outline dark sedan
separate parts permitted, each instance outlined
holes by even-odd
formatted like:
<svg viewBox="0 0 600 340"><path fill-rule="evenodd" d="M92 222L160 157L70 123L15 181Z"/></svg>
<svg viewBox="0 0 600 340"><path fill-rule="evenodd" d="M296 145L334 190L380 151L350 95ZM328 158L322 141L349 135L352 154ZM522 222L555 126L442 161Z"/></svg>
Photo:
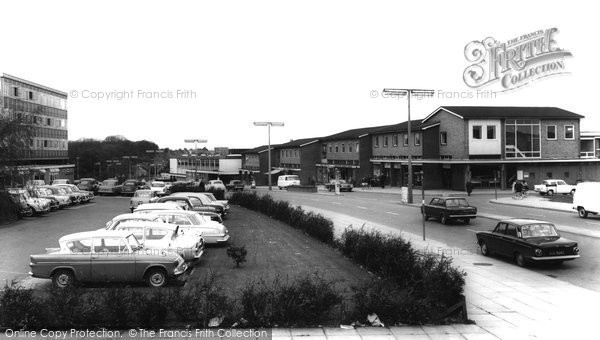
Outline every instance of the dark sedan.
<svg viewBox="0 0 600 340"><path fill-rule="evenodd" d="M461 220L467 225L471 219L476 218L477 214L477 208L469 205L466 199L462 197L433 197L429 204L425 204L421 207L421 211L426 221L430 217L436 218L443 224L447 224L451 221Z"/></svg>
<svg viewBox="0 0 600 340"><path fill-rule="evenodd" d="M218 213L218 211L214 208L209 206L205 206L200 204L195 204L195 199L183 195L179 196L174 196L172 195L170 196L161 197L157 202L159 203L172 202L176 203L186 210L201 212Z"/></svg>
<svg viewBox="0 0 600 340"><path fill-rule="evenodd" d="M121 191L121 195L129 195L133 196L137 190L141 189L143 187L143 183L140 181L133 179L128 179L122 184Z"/></svg>
<svg viewBox="0 0 600 340"><path fill-rule="evenodd" d="M528 219L511 219L498 222L498 223L493 231L483 231L476 234L478 244L484 257L494 253L502 256L506 256L514 259L519 266L524 266L530 262L548 262L561 263L564 261L575 259L579 257L579 249L577 243L560 236L553 224L548 222Z"/></svg>

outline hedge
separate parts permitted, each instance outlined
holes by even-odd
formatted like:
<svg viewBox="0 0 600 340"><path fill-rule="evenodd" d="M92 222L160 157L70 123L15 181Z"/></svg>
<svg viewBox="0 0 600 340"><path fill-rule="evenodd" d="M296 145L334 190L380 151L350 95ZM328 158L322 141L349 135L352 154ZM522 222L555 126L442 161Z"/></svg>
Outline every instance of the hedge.
<svg viewBox="0 0 600 340"><path fill-rule="evenodd" d="M0 224L11 221L13 221L19 218L19 208L17 204L11 199L9 195L5 192L0 191Z"/></svg>

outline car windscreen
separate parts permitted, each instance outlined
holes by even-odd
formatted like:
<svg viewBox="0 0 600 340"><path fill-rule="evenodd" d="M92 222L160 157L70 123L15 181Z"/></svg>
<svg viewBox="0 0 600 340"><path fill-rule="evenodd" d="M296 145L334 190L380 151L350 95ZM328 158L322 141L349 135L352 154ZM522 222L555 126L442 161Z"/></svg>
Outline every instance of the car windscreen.
<svg viewBox="0 0 600 340"><path fill-rule="evenodd" d="M132 234L126 237L127 241L130 246L132 250L137 248L140 247L140 244L136 237Z"/></svg>
<svg viewBox="0 0 600 340"><path fill-rule="evenodd" d="M468 201L467 203L466 199L456 198L458 199L447 199L446 202L446 206L449 207L465 207L469 206Z"/></svg>
<svg viewBox="0 0 600 340"><path fill-rule="evenodd" d="M154 187L165 187L165 183L163 182L152 182L151 186Z"/></svg>
<svg viewBox="0 0 600 340"><path fill-rule="evenodd" d="M102 182L102 186L115 186L117 182L118 181L112 180L106 180Z"/></svg>
<svg viewBox="0 0 600 340"><path fill-rule="evenodd" d="M522 238L543 237L548 237L559 236L554 226L550 224L529 224L531 225L521 226Z"/></svg>
<svg viewBox="0 0 600 340"><path fill-rule="evenodd" d="M135 193L135 197L142 198L150 198L152 197L150 192L146 191L142 192L140 192L139 191Z"/></svg>
<svg viewBox="0 0 600 340"><path fill-rule="evenodd" d="M292 176L287 176L286 180L299 180L299 177L296 175L290 175Z"/></svg>
<svg viewBox="0 0 600 340"><path fill-rule="evenodd" d="M83 180L79 183L82 185L86 185L91 183L91 181L87 180Z"/></svg>

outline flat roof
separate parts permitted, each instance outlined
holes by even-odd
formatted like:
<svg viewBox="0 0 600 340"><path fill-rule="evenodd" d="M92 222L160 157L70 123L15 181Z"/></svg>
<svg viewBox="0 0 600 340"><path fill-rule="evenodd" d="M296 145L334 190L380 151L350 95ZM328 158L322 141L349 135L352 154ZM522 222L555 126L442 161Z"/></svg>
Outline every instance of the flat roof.
<svg viewBox="0 0 600 340"><path fill-rule="evenodd" d="M14 76L4 73L3 72L2 78L6 78L32 86L40 88L60 95L65 97L69 97L67 93L50 87L46 86L30 81Z"/></svg>

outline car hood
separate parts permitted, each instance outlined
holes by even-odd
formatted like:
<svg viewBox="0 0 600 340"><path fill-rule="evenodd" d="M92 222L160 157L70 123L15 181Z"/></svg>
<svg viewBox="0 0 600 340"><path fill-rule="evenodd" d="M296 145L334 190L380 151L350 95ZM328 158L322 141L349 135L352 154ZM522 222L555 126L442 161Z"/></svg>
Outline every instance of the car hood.
<svg viewBox="0 0 600 340"><path fill-rule="evenodd" d="M577 243L574 241L561 237L554 236L552 237L538 237L530 238L526 239L527 242L541 247L567 246L575 246Z"/></svg>

